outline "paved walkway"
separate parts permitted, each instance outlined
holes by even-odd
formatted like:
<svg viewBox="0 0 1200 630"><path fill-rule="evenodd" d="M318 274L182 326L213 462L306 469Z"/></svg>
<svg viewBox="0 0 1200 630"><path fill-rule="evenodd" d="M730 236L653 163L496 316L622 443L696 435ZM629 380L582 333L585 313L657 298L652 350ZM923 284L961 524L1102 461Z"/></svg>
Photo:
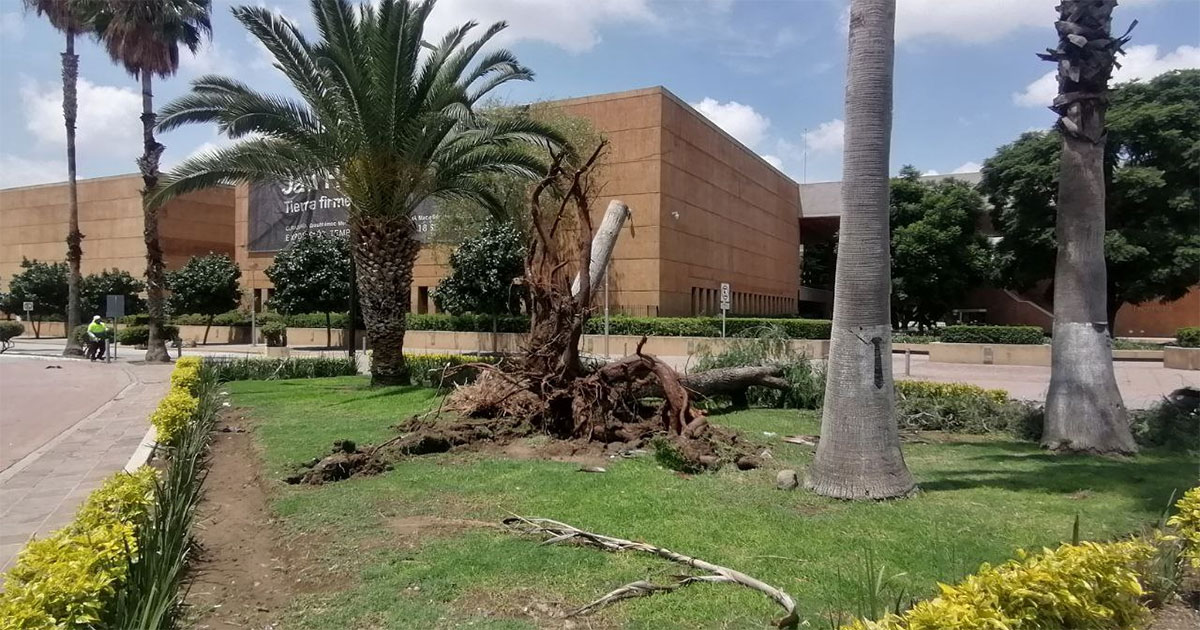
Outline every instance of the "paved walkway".
<svg viewBox="0 0 1200 630"><path fill-rule="evenodd" d="M70 521L84 498L111 474L125 467L149 429L148 416L168 389L170 365L139 365L123 361L104 365L73 359L9 356L0 354L0 373L7 382L10 376L29 386L16 391L5 385L0 402L4 445L9 443L9 432L20 424L21 439L12 441L26 454L4 455L5 467L0 472L0 571L8 568L23 545L33 536L44 536ZM86 404L81 404L76 375L109 388L103 396L98 394ZM48 368L58 364L62 369Z"/></svg>

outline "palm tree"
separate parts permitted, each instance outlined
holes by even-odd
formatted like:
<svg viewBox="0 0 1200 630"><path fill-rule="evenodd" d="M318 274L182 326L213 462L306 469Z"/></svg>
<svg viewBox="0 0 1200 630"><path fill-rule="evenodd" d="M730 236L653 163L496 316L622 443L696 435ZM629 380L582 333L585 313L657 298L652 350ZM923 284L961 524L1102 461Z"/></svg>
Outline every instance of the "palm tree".
<svg viewBox="0 0 1200 630"><path fill-rule="evenodd" d="M1051 380L1047 400L1043 445L1051 449L1131 454L1137 451L1114 374L1111 344L1108 329L1106 268L1104 254L1105 218L1105 121L1108 98L1108 83L1117 55L1129 37L1111 37L1111 14L1117 0L1060 0L1059 19L1055 24L1060 37L1058 48L1038 56L1058 64L1059 94L1051 107L1060 117L1057 125L1063 139L1057 202L1056 238L1058 249L1055 269Z"/></svg>
<svg viewBox="0 0 1200 630"><path fill-rule="evenodd" d="M298 180L313 185L327 180L347 197L352 253L367 335L373 349L372 382L378 384L406 383L409 377L402 353L414 263L420 247L411 212L428 198L461 198L499 205L479 176L501 172L531 175L545 164L530 148L531 142L562 142L552 128L527 118L486 119L472 111L479 99L507 81L531 79L532 75L508 50L493 50L474 62L484 45L506 26L495 23L476 40L466 43L474 22L452 29L436 46L422 42L424 26L435 1L383 0L354 9L347 0L313 0L312 7L320 41L310 42L292 23L260 7L235 7L234 17L273 54L276 66L292 83L302 100L263 94L234 79L210 75L195 80L192 91L164 108L159 128L166 131L187 123L216 123L222 133L240 140L233 145L185 160L169 175L159 200L218 184Z"/></svg>
<svg viewBox="0 0 1200 630"><path fill-rule="evenodd" d="M833 324L820 443L806 477L806 486L819 494L844 499L877 499L909 495L916 485L906 467L900 447L894 402L891 353L889 223L889 150L891 133L895 0L852 0L850 7L849 46L845 108L845 141L842 214L835 276Z"/></svg>
<svg viewBox="0 0 1200 630"><path fill-rule="evenodd" d="M77 104L78 56L74 50L75 36L86 29L86 23L77 0L23 0L26 8L46 17L53 27L65 33L66 43L62 56L63 112L66 131L68 183L69 226L66 240L69 271L68 278L67 337L64 356L83 355L77 338L70 334L80 323L81 242L84 236L79 229L78 205L76 177L76 148L75 144Z"/></svg>
<svg viewBox="0 0 1200 630"><path fill-rule="evenodd" d="M156 116L153 105L152 83L154 75L164 79L178 71L180 45L195 53L204 38L211 35L210 11L212 0L99 0L95 20L96 34L114 61L124 66L127 71L141 82L142 94L143 154L137 161L143 179L144 241L146 246L149 337L146 362L170 362L161 329L164 322L165 290L164 264L158 229L158 208L147 202L159 183L159 162L165 147L155 140Z"/></svg>

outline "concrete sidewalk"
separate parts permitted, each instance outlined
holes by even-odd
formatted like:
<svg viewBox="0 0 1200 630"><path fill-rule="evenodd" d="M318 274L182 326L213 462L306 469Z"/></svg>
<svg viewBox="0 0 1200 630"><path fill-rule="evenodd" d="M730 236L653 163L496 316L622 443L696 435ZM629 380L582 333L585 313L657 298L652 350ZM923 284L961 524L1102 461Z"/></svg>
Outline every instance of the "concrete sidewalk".
<svg viewBox="0 0 1200 630"><path fill-rule="evenodd" d="M149 427L148 417L168 389L171 365L140 365L121 362L110 366L93 365L98 369L121 370L127 384L105 402L79 419L0 472L0 571L9 568L18 552L32 536L44 536L70 521L86 496L111 474L123 469L143 441ZM20 418L22 422L45 423L62 420L48 416L57 413L53 405L38 402L72 394L68 384L56 384L54 378L42 378L39 385L25 395L10 395L0 402L0 413ZM40 360L6 354L0 357L7 369L24 369L31 372L46 370L49 365L79 361L70 359Z"/></svg>

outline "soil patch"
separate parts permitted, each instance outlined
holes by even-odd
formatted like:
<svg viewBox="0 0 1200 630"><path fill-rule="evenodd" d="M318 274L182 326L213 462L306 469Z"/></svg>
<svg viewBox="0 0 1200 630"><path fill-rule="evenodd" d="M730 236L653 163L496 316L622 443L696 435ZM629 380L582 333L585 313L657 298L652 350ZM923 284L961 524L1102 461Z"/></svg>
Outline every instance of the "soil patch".
<svg viewBox="0 0 1200 630"><path fill-rule="evenodd" d="M423 515L392 518L384 526L396 535L388 542L389 546L397 543L410 548L415 548L422 542L431 538L455 535L471 529L501 529L500 523L478 520L451 518Z"/></svg>
<svg viewBox="0 0 1200 630"><path fill-rule="evenodd" d="M259 459L249 432L223 432L233 418L227 416L221 420L212 438L211 457L204 498L199 506L197 536L200 552L192 565L192 584L186 600L197 628L220 630L278 628L282 611L291 599L293 589L299 589L295 560L302 557L293 546L295 542L284 539L270 516L267 490L259 474ZM248 419L238 418L237 425L244 426Z"/></svg>
<svg viewBox="0 0 1200 630"><path fill-rule="evenodd" d="M1148 630L1194 630L1200 627L1200 612L1184 603L1176 601L1155 612L1155 618Z"/></svg>
<svg viewBox="0 0 1200 630"><path fill-rule="evenodd" d="M623 626L604 614L589 615L567 618L568 613L578 608L579 604L565 601L554 594L537 589L521 587L502 591L472 589L458 599L456 606L464 615L498 619L516 619L532 623L539 629L552 630L614 630Z"/></svg>

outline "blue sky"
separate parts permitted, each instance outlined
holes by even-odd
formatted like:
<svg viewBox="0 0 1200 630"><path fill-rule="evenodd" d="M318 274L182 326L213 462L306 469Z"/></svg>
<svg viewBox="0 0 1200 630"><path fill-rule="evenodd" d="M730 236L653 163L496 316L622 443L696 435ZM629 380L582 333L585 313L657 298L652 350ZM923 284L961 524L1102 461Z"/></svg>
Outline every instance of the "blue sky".
<svg viewBox="0 0 1200 630"><path fill-rule="evenodd" d="M847 0L441 0L431 21L429 39L471 18L486 24L503 18L511 24L501 41L538 74L534 82L515 85L500 95L512 102L564 98L662 84L800 182L840 178ZM1045 107L1055 91L1050 65L1033 54L1054 43L1055 0L898 0L892 169L911 163L926 171L970 170L1025 130L1048 127L1054 117ZM63 37L21 6L21 0L0 0L0 187L65 180L59 56ZM80 113L78 132L80 177L91 177L133 172L140 149L140 103L136 83L89 40L77 45L81 58ZM231 4L262 4L284 14L311 32L306 0L214 0L214 41L195 56L186 55L178 76L156 84L156 106L186 91L189 79L210 72L233 75L266 91L288 91L287 84L229 13ZM1133 19L1140 20L1118 79L1148 78L1177 67L1200 67L1200 0L1123 0L1114 15L1121 30ZM224 141L211 128L191 127L163 135L166 165Z"/></svg>

